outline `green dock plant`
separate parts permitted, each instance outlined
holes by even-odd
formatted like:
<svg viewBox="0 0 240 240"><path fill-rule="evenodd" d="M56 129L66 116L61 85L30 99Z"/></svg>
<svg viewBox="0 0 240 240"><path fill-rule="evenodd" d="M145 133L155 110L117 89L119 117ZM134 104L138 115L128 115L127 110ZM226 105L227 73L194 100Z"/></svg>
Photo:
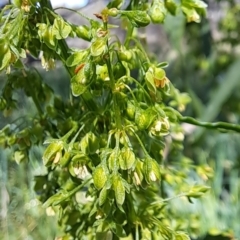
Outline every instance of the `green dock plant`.
<svg viewBox="0 0 240 240"><path fill-rule="evenodd" d="M59 223L66 234L61 239L118 239L125 237L132 239L172 239L181 240L190 239L181 224L172 224L177 220L168 207L168 201L177 197L184 197L191 202L193 198L200 198L209 188L204 185L190 185L186 180L189 168L194 169L191 161L185 159L181 153L184 137L180 122L186 122L205 127L229 129L239 131L239 127L225 123L202 123L189 117L182 117L181 113L190 99L186 93L180 93L173 85L166 75L165 68L169 65L165 62L159 62L145 50L145 43L138 34L138 29L153 24L162 24L168 15L184 14L188 22L199 22L206 9L206 4L199 0L184 0L180 1L168 0L139 1L131 0L127 5L121 0L113 0L100 12L89 18L77 11L71 10L87 20L89 24L79 26L67 21L53 9L49 0L15 0L0 11L0 71L6 72L6 85L1 89L0 108L5 114L19 106L13 95L17 89L23 89L27 97L31 98L35 105L37 114L19 124L9 124L0 131L0 144L6 148L11 147L14 151L14 158L18 162L29 160L29 152L33 146L47 144L42 159L47 169L47 175L36 176L35 189L45 207L54 211L59 217ZM55 60L61 61L69 75L71 93L66 101L61 99L45 82L36 70L25 65L23 60L29 54L35 57L41 56L42 66L48 71L55 67ZM85 49L70 49L66 43L66 38L73 38L88 41L90 45ZM122 42L111 30L119 25L127 32ZM212 173L206 165L203 170L205 179ZM179 166L185 168L183 172L177 172ZM115 17L117 25L110 24Z"/></svg>

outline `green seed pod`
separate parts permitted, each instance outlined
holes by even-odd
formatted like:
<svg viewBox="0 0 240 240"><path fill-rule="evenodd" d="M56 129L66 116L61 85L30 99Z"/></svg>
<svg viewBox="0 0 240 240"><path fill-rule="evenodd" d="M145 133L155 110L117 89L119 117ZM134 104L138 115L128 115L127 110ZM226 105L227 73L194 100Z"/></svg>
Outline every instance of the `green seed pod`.
<svg viewBox="0 0 240 240"><path fill-rule="evenodd" d="M148 158L144 160L143 169L145 178L147 183L150 183L152 180L153 182L155 181L159 179L160 179L160 170L159 166L155 160L150 158Z"/></svg>
<svg viewBox="0 0 240 240"><path fill-rule="evenodd" d="M82 179L87 178L85 177L89 175L88 169L87 171L86 163L88 160L87 156L86 155L82 153L78 153L72 158L68 168L71 175L78 178Z"/></svg>
<svg viewBox="0 0 240 240"><path fill-rule="evenodd" d="M123 62L118 61L113 67L113 71L114 77L115 79L119 79L120 78L126 74L126 70L122 63Z"/></svg>
<svg viewBox="0 0 240 240"><path fill-rule="evenodd" d="M77 37L83 39L87 41L91 41L92 37L91 35L91 31L89 27L85 25L79 26L72 25L72 29L75 33Z"/></svg>
<svg viewBox="0 0 240 240"><path fill-rule="evenodd" d="M122 170L126 170L130 169L134 165L135 159L135 154L128 148L123 148L121 151L121 157L119 159L119 163L120 167Z"/></svg>
<svg viewBox="0 0 240 240"><path fill-rule="evenodd" d="M106 187L103 187L99 195L99 206L102 206L105 202L106 201L108 192Z"/></svg>
<svg viewBox="0 0 240 240"><path fill-rule="evenodd" d="M127 106L126 111L127 115L129 118L129 119L133 120L135 116L136 108L136 107L132 101L127 101Z"/></svg>
<svg viewBox="0 0 240 240"><path fill-rule="evenodd" d="M86 154L92 154L96 153L96 152L99 148L99 142L96 136L91 132L87 133L81 141L80 144L81 151L85 153Z"/></svg>
<svg viewBox="0 0 240 240"><path fill-rule="evenodd" d="M53 29L53 26L48 26L47 24L43 23L39 23L36 25L38 28L38 35L40 36L40 40L46 44L49 48L55 50L56 48L57 43L57 39L55 37Z"/></svg>
<svg viewBox="0 0 240 240"><path fill-rule="evenodd" d="M177 6L175 2L173 1L175 0L165 0L165 6L168 11L173 15L175 15L176 14Z"/></svg>
<svg viewBox="0 0 240 240"><path fill-rule="evenodd" d="M108 15L113 17L117 17L118 13L119 15L119 10L116 8L112 8L108 10Z"/></svg>
<svg viewBox="0 0 240 240"><path fill-rule="evenodd" d="M106 46L106 42L107 38L96 38L92 43L91 48L90 46L91 51L91 55L95 57L97 57L105 53L107 45Z"/></svg>
<svg viewBox="0 0 240 240"><path fill-rule="evenodd" d="M15 144L17 140L17 139L16 135L13 135L9 136L9 137L7 141L8 146L11 146Z"/></svg>
<svg viewBox="0 0 240 240"><path fill-rule="evenodd" d="M87 133L81 140L79 146L80 144L80 148L83 153L88 154L88 138Z"/></svg>
<svg viewBox="0 0 240 240"><path fill-rule="evenodd" d="M107 174L108 174L105 168L101 165L100 165L96 167L93 173L93 178L94 186L99 190L103 188L107 180Z"/></svg>
<svg viewBox="0 0 240 240"><path fill-rule="evenodd" d="M122 61L130 62L132 60L133 56L132 52L131 51L126 49L125 47L121 46L121 48L119 52L118 53L119 59Z"/></svg>
<svg viewBox="0 0 240 240"><path fill-rule="evenodd" d="M60 166L64 167L68 165L71 159L71 156L70 152L65 152L62 158L61 157L59 164L60 162Z"/></svg>
<svg viewBox="0 0 240 240"><path fill-rule="evenodd" d="M64 185L62 187L64 190L69 191L70 191L77 187L78 185L75 183L70 179L68 179L65 183L64 181Z"/></svg>
<svg viewBox="0 0 240 240"><path fill-rule="evenodd" d="M98 64L96 69L97 79L103 81L108 81L110 80L108 72L108 69L106 64L102 65L104 66L99 65Z"/></svg>
<svg viewBox="0 0 240 240"><path fill-rule="evenodd" d="M150 18L146 12L147 11L135 10L133 11L120 11L120 14L127 17L132 24L133 26L138 28L140 27L144 27L150 24Z"/></svg>
<svg viewBox="0 0 240 240"><path fill-rule="evenodd" d="M110 171L114 171L113 170L118 168L119 167L118 164L118 155L116 151L114 150L110 155L108 159L108 167Z"/></svg>
<svg viewBox="0 0 240 240"><path fill-rule="evenodd" d="M152 23L156 23L155 24L159 23L163 23L164 19L165 21L166 14L166 10L163 3L162 3L158 1L154 1L148 13L151 19Z"/></svg>
<svg viewBox="0 0 240 240"><path fill-rule="evenodd" d="M63 147L63 143L60 141L55 141L57 142L52 142L46 149L44 152L43 156L42 160L43 158L44 165L46 165L50 162L48 161L54 160L54 158L57 153L58 152L62 151Z"/></svg>
<svg viewBox="0 0 240 240"><path fill-rule="evenodd" d="M84 63L86 61L89 54L89 51L87 50L83 50L75 52L74 53L70 55L66 61L66 65L69 67L75 66L79 64ZM83 64L77 67L79 68L80 66L82 67L85 65ZM77 72L81 71L79 70L81 69L77 69L78 70Z"/></svg>
<svg viewBox="0 0 240 240"><path fill-rule="evenodd" d="M17 137L20 138L24 138L29 136L30 130L27 128L24 129L17 133Z"/></svg>
<svg viewBox="0 0 240 240"><path fill-rule="evenodd" d="M155 111L150 108L146 109L148 110L138 109L136 111L135 118L135 122L140 130L144 130L148 128L156 117L156 115Z"/></svg>
<svg viewBox="0 0 240 240"><path fill-rule="evenodd" d="M136 186L139 186L141 183L144 177L143 172L143 164L138 158L136 161L135 169L133 173L133 179Z"/></svg>
<svg viewBox="0 0 240 240"><path fill-rule="evenodd" d="M53 33L56 38L56 39L60 40L61 39L66 39L68 37L72 30L71 26L66 22L65 22L63 18L59 17L57 17L54 19L53 30L52 28Z"/></svg>
<svg viewBox="0 0 240 240"><path fill-rule="evenodd" d="M156 80L161 80L166 77L166 75L165 71L161 68L154 68L154 78L158 79Z"/></svg>
<svg viewBox="0 0 240 240"><path fill-rule="evenodd" d="M91 82L96 72L96 67L95 63L91 62L89 62L85 64L84 69L84 74L86 81L87 84Z"/></svg>
<svg viewBox="0 0 240 240"><path fill-rule="evenodd" d="M125 188L122 180L120 176L118 175L114 175L112 180L113 188L114 192L115 190L115 198L118 205L122 205L125 199Z"/></svg>
<svg viewBox="0 0 240 240"><path fill-rule="evenodd" d="M202 185L198 185L196 186L195 186L191 189L187 195L189 197L195 198L199 198L200 197L210 189L210 187Z"/></svg>
<svg viewBox="0 0 240 240"><path fill-rule="evenodd" d="M153 71L154 71L152 67L150 67L146 73L145 76L146 83L148 88L150 92L155 93L156 93L156 86L154 80L154 75Z"/></svg>

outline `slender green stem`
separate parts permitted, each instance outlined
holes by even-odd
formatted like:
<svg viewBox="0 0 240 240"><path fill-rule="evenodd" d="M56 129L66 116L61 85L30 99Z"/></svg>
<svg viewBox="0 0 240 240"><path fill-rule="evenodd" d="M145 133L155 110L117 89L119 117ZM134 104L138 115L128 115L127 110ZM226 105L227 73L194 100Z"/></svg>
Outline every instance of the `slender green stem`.
<svg viewBox="0 0 240 240"><path fill-rule="evenodd" d="M174 200L175 199L182 197L187 197L189 194L189 192L184 192L182 193L181 193L172 197L167 198L155 201L150 204L150 207L154 207L154 205L162 204L162 203ZM210 187L209 188L210 190Z"/></svg>
<svg viewBox="0 0 240 240"><path fill-rule="evenodd" d="M136 98L135 97L135 96L132 91L130 87L126 84L124 84L125 88L127 88L132 96L132 97L136 103L138 102Z"/></svg>
<svg viewBox="0 0 240 240"><path fill-rule="evenodd" d="M114 131L110 131L108 135L107 148L109 148L110 147L112 135L114 134Z"/></svg>
<svg viewBox="0 0 240 240"><path fill-rule="evenodd" d="M150 101L151 103L152 101L152 100L149 94L148 93L141 84L141 82L140 84L137 80L130 76L125 76L121 77L118 81L118 82L123 80L124 79L129 79L133 81L135 83L141 88L147 97Z"/></svg>
<svg viewBox="0 0 240 240"><path fill-rule="evenodd" d="M65 197L61 198L61 200L57 202L56 206L57 205L58 205L62 202L66 200L76 193L82 188L86 186L86 184L93 178L88 178L90 179L85 180L82 184L78 186L67 194L66 195Z"/></svg>
<svg viewBox="0 0 240 240"><path fill-rule="evenodd" d="M135 240L139 240L139 225L140 224L136 223L135 228Z"/></svg>
<svg viewBox="0 0 240 240"><path fill-rule="evenodd" d="M226 130L231 130L236 132L240 132L240 125L236 124L233 124L225 122L216 122L212 123L208 122L202 122L195 119L191 117L181 117L183 116L179 117L179 121L187 123L194 125L203 127L211 129Z"/></svg>
<svg viewBox="0 0 240 240"><path fill-rule="evenodd" d="M116 148L116 153L114 161L114 173L116 174L118 171L118 166L117 161L118 163L118 157L120 149L119 150L120 136L120 131L118 130L115 135L116 141L116 145L115 150Z"/></svg>
<svg viewBox="0 0 240 240"><path fill-rule="evenodd" d="M131 40L135 42L137 46L141 51L143 53L144 57L148 64L149 63L150 65L150 59L149 61L148 55L142 45L138 40L139 39L136 39L132 37L130 37Z"/></svg>
<svg viewBox="0 0 240 240"><path fill-rule="evenodd" d="M74 121L74 124L71 130L64 135L61 139L61 140L65 141L66 140L71 136L73 132L75 132L77 128L77 125Z"/></svg>
<svg viewBox="0 0 240 240"><path fill-rule="evenodd" d="M34 86L31 86L31 81L29 81L30 85L29 84L25 84L25 88L28 90L35 105L39 114L40 118L42 118L44 113L39 102L37 97L36 96L35 91L32 91L33 88L34 90ZM24 76L26 77L24 78L28 78L28 76L26 72L25 71L25 70L22 71L23 75Z"/></svg>
<svg viewBox="0 0 240 240"><path fill-rule="evenodd" d="M124 43L124 46L128 48L129 48L129 44L132 36L133 34L133 32L134 28L131 24L128 28L126 39Z"/></svg>
<svg viewBox="0 0 240 240"><path fill-rule="evenodd" d="M84 129L85 125L84 123L75 135L71 141L70 144L74 144L78 136L83 129Z"/></svg>
<svg viewBox="0 0 240 240"><path fill-rule="evenodd" d="M35 94L33 94L35 93L31 94L31 96L36 107L41 118L43 115L43 111L37 98Z"/></svg>
<svg viewBox="0 0 240 240"><path fill-rule="evenodd" d="M111 89L113 93L113 104L115 115L116 125L118 129L122 129L121 118L121 114L120 109L118 104L117 99L116 93L114 93L115 89L115 81L112 67L110 59L111 55L110 57L109 44L107 40L107 44L108 56L106 58L106 63L109 75L110 81L110 83ZM106 22L104 22L104 28L107 32L108 28L108 23Z"/></svg>
<svg viewBox="0 0 240 240"><path fill-rule="evenodd" d="M76 10L65 7L57 7L59 8L55 8L54 11L58 10L59 9L64 9L75 13L89 21L93 21L93 20L87 17L87 16Z"/></svg>
<svg viewBox="0 0 240 240"><path fill-rule="evenodd" d="M131 132L134 134L138 141L141 147L144 152L144 154L148 157L150 157L148 153L141 140L138 135L135 131L134 129L130 128Z"/></svg>
<svg viewBox="0 0 240 240"><path fill-rule="evenodd" d="M120 129L122 128L121 119L121 115L119 107L117 101L116 93L113 92L113 104L115 113L115 117L117 128ZM109 59L107 59L106 62L108 70L110 80L111 84L112 91L114 91L115 87L115 82L114 78L111 64Z"/></svg>

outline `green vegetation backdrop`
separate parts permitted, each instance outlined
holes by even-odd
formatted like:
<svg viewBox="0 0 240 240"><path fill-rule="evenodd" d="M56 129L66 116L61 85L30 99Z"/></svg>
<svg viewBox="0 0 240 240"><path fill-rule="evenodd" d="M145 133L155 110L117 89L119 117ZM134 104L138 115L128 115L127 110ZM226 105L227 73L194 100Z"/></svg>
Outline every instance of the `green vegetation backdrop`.
<svg viewBox="0 0 240 240"><path fill-rule="evenodd" d="M107 8L87 17L78 12L86 21L86 25L77 25L66 20L53 11L50 1L44 0L38 1L16 1L2 9L0 17L0 52L1 88L0 105L1 111L0 132L0 170L1 190L0 239L162 239L237 239L240 234L239 220L240 212L239 199L240 195L239 106L240 4L236 1L204 1L197 0L183 1L137 1L133 0L126 4L119 0L110 1ZM89 47L82 49L68 48L65 41L68 37L79 41L87 41ZM25 62L26 54L41 58L42 64ZM125 31L120 34L121 42L113 33L118 26Z"/></svg>

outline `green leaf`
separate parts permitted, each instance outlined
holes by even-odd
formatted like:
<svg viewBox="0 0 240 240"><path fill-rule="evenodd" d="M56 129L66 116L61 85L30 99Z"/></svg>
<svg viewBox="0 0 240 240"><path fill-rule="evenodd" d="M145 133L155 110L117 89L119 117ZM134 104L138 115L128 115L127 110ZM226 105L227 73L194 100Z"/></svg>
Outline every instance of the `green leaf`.
<svg viewBox="0 0 240 240"><path fill-rule="evenodd" d="M113 236L111 231L107 231L105 232L97 232L96 235L96 240L112 240Z"/></svg>
<svg viewBox="0 0 240 240"><path fill-rule="evenodd" d="M60 40L60 39L64 39L68 37L72 30L71 26L67 23L60 17L56 17L58 18L55 18L52 31L56 38Z"/></svg>
<svg viewBox="0 0 240 240"><path fill-rule="evenodd" d="M70 55L66 61L66 65L69 67L75 66L81 63L85 62L88 56L89 52L88 50L82 50L80 51L74 52L74 53Z"/></svg>

